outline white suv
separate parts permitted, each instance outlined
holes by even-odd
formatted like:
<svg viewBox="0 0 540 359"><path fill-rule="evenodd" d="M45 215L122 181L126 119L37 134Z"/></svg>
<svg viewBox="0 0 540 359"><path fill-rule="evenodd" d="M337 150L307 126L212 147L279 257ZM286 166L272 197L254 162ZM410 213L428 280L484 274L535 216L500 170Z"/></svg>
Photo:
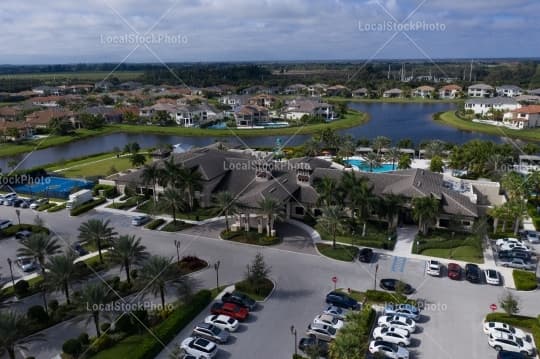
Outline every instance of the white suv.
<svg viewBox="0 0 540 359"><path fill-rule="evenodd" d="M441 265L439 261L435 260L428 260L426 266L426 273L429 275L439 277L441 272Z"/></svg>
<svg viewBox="0 0 540 359"><path fill-rule="evenodd" d="M521 339L514 336L510 334L498 332L492 332L489 336L488 342L490 346L491 346L498 351L504 350L505 351L518 352L527 355L533 355L534 351L534 348L531 343L526 342Z"/></svg>
<svg viewBox="0 0 540 359"><path fill-rule="evenodd" d="M194 356L198 358L210 359L215 357L217 353L218 349L217 345L211 341L203 338L194 337L190 337L181 342L181 347L186 353Z"/></svg>

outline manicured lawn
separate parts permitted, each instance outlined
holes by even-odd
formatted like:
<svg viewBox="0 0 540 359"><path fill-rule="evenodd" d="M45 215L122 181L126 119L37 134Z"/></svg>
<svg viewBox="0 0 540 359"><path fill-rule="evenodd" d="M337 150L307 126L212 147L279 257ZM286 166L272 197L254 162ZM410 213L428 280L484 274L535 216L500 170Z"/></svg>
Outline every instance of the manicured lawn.
<svg viewBox="0 0 540 359"><path fill-rule="evenodd" d="M331 244L318 243L317 248L321 254L330 258L342 261L352 262L358 254L359 249L356 247L347 246L338 244L337 243L336 248L333 248Z"/></svg>
<svg viewBox="0 0 540 359"><path fill-rule="evenodd" d="M203 220L215 217L220 211L213 207L205 208L201 208L199 207L190 212L176 212L177 219L199 220ZM138 206L137 211L154 215L159 215L159 214L172 216L172 210L161 207L159 199L156 206L153 200L149 200Z"/></svg>
<svg viewBox="0 0 540 359"><path fill-rule="evenodd" d="M141 196L134 196L130 197L126 200L122 202L115 202L109 205L108 208L111 208L123 210L128 210L134 207L139 203L141 203L146 200L146 198Z"/></svg>
<svg viewBox="0 0 540 359"><path fill-rule="evenodd" d="M537 289L538 284L538 280L535 272L519 270L513 269L513 277L515 285L517 290L529 291Z"/></svg>
<svg viewBox="0 0 540 359"><path fill-rule="evenodd" d="M241 231L234 232L230 231L230 232L225 231L221 232L221 236L224 240L228 240L240 243L242 243L265 246L274 245L281 243L279 236L273 237L268 237L265 231L261 234L254 230L247 232L240 230Z"/></svg>
<svg viewBox="0 0 540 359"><path fill-rule="evenodd" d="M192 227L195 225L178 220L177 219L176 224L173 220L166 225L162 227L161 231L172 232L176 232L184 230Z"/></svg>
<svg viewBox="0 0 540 359"><path fill-rule="evenodd" d="M368 222L366 229L366 235L361 237L362 229L362 225L359 224L355 232L354 238L351 238L351 233L347 231L336 236L336 242L348 245L353 245L357 246L387 249L392 250L395 245L395 235L389 234L388 232L386 223L380 222ZM325 228L318 224L314 227L320 234L322 239L328 241L332 241L332 236L327 232ZM391 240L387 240L390 236Z"/></svg>
<svg viewBox="0 0 540 359"><path fill-rule="evenodd" d="M235 288L239 291L246 294L256 301L263 301L269 296L273 289L274 285L272 281L268 279L264 279L262 283L261 283L255 288L250 282L246 280L236 283Z"/></svg>
<svg viewBox="0 0 540 359"><path fill-rule="evenodd" d="M459 260L476 263L484 263L483 257L482 240L477 236L472 234L452 232L443 230L438 230L432 229L428 236L418 235L413 245L413 253L442 258ZM416 245L418 241L421 245Z"/></svg>
<svg viewBox="0 0 540 359"><path fill-rule="evenodd" d="M117 158L115 154L110 153L80 160L66 162L61 164L57 164L46 169L49 171L54 171L59 170L59 172L66 177L77 178L93 177L102 176L106 176L116 172L124 171L133 168L129 156L124 156ZM147 158L147 163L151 162L151 158Z"/></svg>

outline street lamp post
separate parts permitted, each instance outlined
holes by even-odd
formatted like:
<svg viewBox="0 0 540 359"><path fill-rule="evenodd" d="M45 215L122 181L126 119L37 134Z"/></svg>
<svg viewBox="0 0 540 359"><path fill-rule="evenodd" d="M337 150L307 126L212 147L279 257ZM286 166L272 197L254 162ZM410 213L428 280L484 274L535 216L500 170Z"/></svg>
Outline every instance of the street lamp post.
<svg viewBox="0 0 540 359"><path fill-rule="evenodd" d="M221 262L219 260L214 264L214 268L216 272L216 288L219 288L219 270Z"/></svg>
<svg viewBox="0 0 540 359"><path fill-rule="evenodd" d="M12 266L12 260L9 258L7 258L7 261L9 265L11 278L13 288L15 291L15 285L13 273Z"/></svg>
<svg viewBox="0 0 540 359"><path fill-rule="evenodd" d="M374 283L374 290L376 290L377 280L377 275L379 267L379 264L376 264L375 268Z"/></svg>
<svg viewBox="0 0 540 359"><path fill-rule="evenodd" d="M180 241L175 239L174 242L176 248L177 256L177 261L179 264L180 260L180 249L181 243Z"/></svg>
<svg viewBox="0 0 540 359"><path fill-rule="evenodd" d="M295 357L298 354L297 349L297 331L293 324L292 326L291 324L290 330L291 334L294 338L294 351Z"/></svg>

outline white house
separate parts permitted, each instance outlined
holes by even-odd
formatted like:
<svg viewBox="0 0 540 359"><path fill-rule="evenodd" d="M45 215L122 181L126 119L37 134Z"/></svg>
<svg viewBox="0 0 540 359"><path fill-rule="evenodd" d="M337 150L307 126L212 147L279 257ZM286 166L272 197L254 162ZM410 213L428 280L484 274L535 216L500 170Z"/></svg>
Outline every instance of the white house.
<svg viewBox="0 0 540 359"><path fill-rule="evenodd" d="M415 88L412 95L415 97L427 98L431 98L433 93L435 90L435 88L431 86L422 86Z"/></svg>
<svg viewBox="0 0 540 359"><path fill-rule="evenodd" d="M395 88L393 89L391 89L384 92L383 95L384 98L398 98L403 97L403 91L399 89Z"/></svg>
<svg viewBox="0 0 540 359"><path fill-rule="evenodd" d="M330 121L334 120L338 117L334 110L333 106L327 103L317 101L308 99L293 99L295 100L288 101L282 115L284 119L289 120L299 120L306 116L318 116L322 117L326 121Z"/></svg>
<svg viewBox="0 0 540 359"><path fill-rule="evenodd" d="M220 118L219 113L210 106L206 104L198 104L196 105L188 105L180 106L176 107L175 114L174 112L175 122L179 125L185 127L196 127L200 125L210 121L214 121Z"/></svg>
<svg viewBox="0 0 540 359"><path fill-rule="evenodd" d="M250 97L249 95L226 95L219 98L219 103L223 105L227 105L232 107L233 108L247 104Z"/></svg>
<svg viewBox="0 0 540 359"><path fill-rule="evenodd" d="M491 110L496 110L506 112L513 111L521 107L521 106L514 98L498 97L495 98L483 98L467 100L465 103L465 110L470 110L474 112L474 114L483 116L487 114Z"/></svg>
<svg viewBox="0 0 540 359"><path fill-rule="evenodd" d="M496 87L496 92L498 96L507 97L514 97L519 96L523 94L523 90L519 87L514 85L504 85Z"/></svg>
<svg viewBox="0 0 540 359"><path fill-rule="evenodd" d="M540 105L530 105L532 106L527 106L517 109L505 114L503 120L504 123L509 126L517 129L530 128L540 127Z"/></svg>
<svg viewBox="0 0 540 359"><path fill-rule="evenodd" d="M473 85L468 88L468 96L471 97L477 97L486 98L493 97L495 91L493 87L489 85L485 84L475 84L477 85Z"/></svg>

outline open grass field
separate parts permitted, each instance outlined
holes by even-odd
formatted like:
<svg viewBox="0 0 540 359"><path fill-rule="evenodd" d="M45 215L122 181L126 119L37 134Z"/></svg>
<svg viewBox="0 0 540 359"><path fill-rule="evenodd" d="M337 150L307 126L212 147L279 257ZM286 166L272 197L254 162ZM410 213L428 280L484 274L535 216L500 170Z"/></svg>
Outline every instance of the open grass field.
<svg viewBox="0 0 540 359"><path fill-rule="evenodd" d="M91 81L100 81L108 77L111 71L98 71L94 72L73 72L51 73L41 73L19 74L10 75L4 74L0 75L0 79L31 79L47 81L48 80L74 80L72 79ZM109 77L115 77L122 81L134 80L143 75L144 71L116 71Z"/></svg>

